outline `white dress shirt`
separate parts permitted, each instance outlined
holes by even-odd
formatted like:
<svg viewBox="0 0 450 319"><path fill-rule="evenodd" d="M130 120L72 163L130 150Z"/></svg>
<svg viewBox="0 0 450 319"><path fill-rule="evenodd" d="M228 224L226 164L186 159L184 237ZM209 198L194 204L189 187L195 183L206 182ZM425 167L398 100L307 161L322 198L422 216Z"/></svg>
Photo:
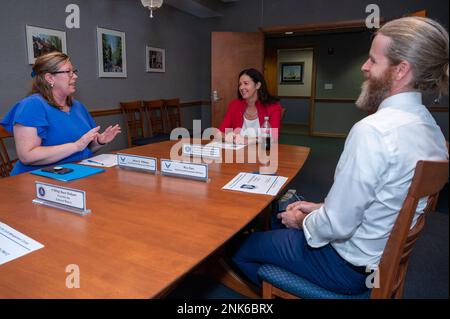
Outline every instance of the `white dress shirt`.
<svg viewBox="0 0 450 319"><path fill-rule="evenodd" d="M334 183L326 198L322 207L310 213L303 221L304 234L310 247L320 247L330 243L341 257L355 266L378 265L393 225L406 197L414 172L418 160L438 160L449 159L445 139L439 127L422 102L421 94L416 92L407 92L392 96L384 100L375 114L366 117L354 125L349 134L335 172ZM413 222L414 224L425 207L426 199L422 199L419 203Z"/></svg>

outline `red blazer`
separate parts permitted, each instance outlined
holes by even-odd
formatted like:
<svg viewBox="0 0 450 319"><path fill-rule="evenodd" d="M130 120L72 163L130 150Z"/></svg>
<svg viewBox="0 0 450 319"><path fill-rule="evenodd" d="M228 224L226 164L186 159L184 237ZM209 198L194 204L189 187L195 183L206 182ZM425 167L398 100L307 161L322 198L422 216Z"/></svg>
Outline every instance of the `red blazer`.
<svg viewBox="0 0 450 319"><path fill-rule="evenodd" d="M244 100L236 99L231 101L228 107L227 111L223 120L219 128L220 131L224 133L226 128L232 128L233 130L237 128L242 128L244 120L244 113L248 103ZM264 116L269 116L269 122L272 128L277 128L277 137L279 136L279 132L281 119L281 112L282 108L279 102L265 106L259 101L256 101L256 107L258 112L258 116L260 124L260 127L262 127L264 120Z"/></svg>

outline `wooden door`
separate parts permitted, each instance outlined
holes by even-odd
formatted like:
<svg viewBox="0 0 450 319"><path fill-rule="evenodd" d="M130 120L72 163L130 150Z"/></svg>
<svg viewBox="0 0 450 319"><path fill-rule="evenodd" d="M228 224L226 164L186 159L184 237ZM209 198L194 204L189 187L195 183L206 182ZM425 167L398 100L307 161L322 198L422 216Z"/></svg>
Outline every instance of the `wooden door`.
<svg viewBox="0 0 450 319"><path fill-rule="evenodd" d="M213 127L218 127L223 119L229 103L232 99L237 98L238 76L240 71L247 68L255 68L263 73L264 47L264 37L262 32L212 32L211 49L212 47L211 58L211 119Z"/></svg>
<svg viewBox="0 0 450 319"><path fill-rule="evenodd" d="M413 12L407 15L408 16L424 17L427 17L427 10L421 10L419 11Z"/></svg>

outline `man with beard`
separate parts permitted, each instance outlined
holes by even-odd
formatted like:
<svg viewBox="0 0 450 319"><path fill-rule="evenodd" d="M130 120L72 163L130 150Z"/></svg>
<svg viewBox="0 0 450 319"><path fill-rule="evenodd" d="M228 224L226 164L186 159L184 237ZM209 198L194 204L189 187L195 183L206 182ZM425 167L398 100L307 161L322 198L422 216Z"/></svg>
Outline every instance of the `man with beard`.
<svg viewBox="0 0 450 319"><path fill-rule="evenodd" d="M449 159L444 136L422 101L422 92L433 91L440 94L448 92L448 68L449 43L447 31L439 24L431 19L407 17L389 22L378 31L372 43L368 59L361 68L367 80L363 84L361 94L356 103L358 107L373 113L354 125L349 134L335 172L334 183L323 204L301 201L289 205L286 211L277 216L286 228L265 232L256 232L246 239L233 256L233 261L254 284L261 285L257 272L261 264L272 264L281 267L331 291L344 294L356 294L366 291L366 267L376 269L398 213L411 183L417 161ZM422 212L426 202L422 199L418 206L413 223Z"/></svg>

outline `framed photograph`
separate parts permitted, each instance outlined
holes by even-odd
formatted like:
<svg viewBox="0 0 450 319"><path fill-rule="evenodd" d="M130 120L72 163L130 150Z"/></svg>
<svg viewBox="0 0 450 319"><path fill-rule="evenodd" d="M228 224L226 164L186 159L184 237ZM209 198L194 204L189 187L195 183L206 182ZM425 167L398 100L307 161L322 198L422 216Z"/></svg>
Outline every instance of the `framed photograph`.
<svg viewBox="0 0 450 319"><path fill-rule="evenodd" d="M67 54L66 37L66 33L63 31L56 30L26 25L27 50L28 52L28 64L34 64L36 58L43 54L55 51L59 51Z"/></svg>
<svg viewBox="0 0 450 319"><path fill-rule="evenodd" d="M289 62L285 63L281 63L280 70L281 68L281 79L280 83L283 84L288 84L292 83L297 84L302 84L303 82L304 64L304 62Z"/></svg>
<svg viewBox="0 0 450 319"><path fill-rule="evenodd" d="M165 50L163 49L146 46L146 72L165 72Z"/></svg>
<svg viewBox="0 0 450 319"><path fill-rule="evenodd" d="M126 62L126 56L125 33L123 32L101 28L97 27L98 61L99 73L99 77L114 77L123 78L127 77Z"/></svg>

